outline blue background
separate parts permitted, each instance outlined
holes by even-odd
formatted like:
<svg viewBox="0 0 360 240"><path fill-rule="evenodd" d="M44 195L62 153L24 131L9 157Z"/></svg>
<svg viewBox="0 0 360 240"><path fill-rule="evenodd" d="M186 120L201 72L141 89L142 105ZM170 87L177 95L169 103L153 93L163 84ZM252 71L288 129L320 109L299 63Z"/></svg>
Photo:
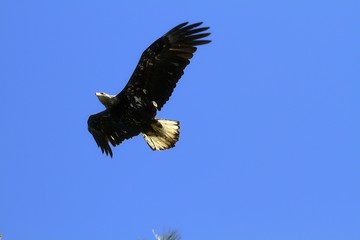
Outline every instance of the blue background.
<svg viewBox="0 0 360 240"><path fill-rule="evenodd" d="M151 228L160 233L169 229L178 229L186 240L213 239L293 239L360 239L360 109L360 46L360 1L280 1L228 1L127 1L53 1L37 0L31 1L1 0L0 5L0 102L1 106L0 129L0 230L4 240L111 239L153 239ZM104 109L94 94L99 90L116 95L126 84L143 50L172 27L184 21L204 21L211 29L212 44L200 47L172 97L158 117L181 120L181 137L175 149L153 153L140 136L115 147L113 160L101 154L87 128L87 116Z"/></svg>

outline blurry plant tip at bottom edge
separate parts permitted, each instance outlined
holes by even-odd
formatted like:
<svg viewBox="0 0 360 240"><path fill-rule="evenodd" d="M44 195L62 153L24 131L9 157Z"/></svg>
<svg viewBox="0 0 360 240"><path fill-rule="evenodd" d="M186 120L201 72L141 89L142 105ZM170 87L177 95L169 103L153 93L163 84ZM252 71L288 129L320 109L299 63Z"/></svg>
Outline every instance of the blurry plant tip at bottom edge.
<svg viewBox="0 0 360 240"><path fill-rule="evenodd" d="M169 232L164 234L161 236L157 234L153 229L152 231L156 240L180 240L181 238L178 232L176 231L169 231Z"/></svg>

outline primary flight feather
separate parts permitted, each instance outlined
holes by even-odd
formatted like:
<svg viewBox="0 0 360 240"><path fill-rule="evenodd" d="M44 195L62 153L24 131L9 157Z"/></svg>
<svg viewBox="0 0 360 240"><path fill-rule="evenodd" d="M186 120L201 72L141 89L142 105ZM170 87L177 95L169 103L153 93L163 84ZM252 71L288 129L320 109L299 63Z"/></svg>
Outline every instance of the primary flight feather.
<svg viewBox="0 0 360 240"><path fill-rule="evenodd" d="M173 28L148 47L143 53L129 81L122 91L116 95L111 95L101 92L96 94L100 101L106 108L104 111L90 116L88 120L88 130L93 136L100 150L107 155L113 156L112 150L110 144L115 147L125 140L138 135L141 133L149 146L152 150L162 150L174 147L179 138L179 132L180 126L178 121L159 119L156 118L156 114L164 105L169 99L176 85L197 49L196 46L209 43L212 41L203 39L211 34L207 31L210 27L199 27L202 23L189 24L185 22Z"/></svg>

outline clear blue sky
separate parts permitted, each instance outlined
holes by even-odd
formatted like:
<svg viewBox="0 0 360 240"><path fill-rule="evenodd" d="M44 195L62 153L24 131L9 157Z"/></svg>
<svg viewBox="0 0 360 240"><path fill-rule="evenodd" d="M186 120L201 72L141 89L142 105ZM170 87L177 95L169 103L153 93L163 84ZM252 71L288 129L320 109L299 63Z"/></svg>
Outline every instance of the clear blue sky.
<svg viewBox="0 0 360 240"><path fill-rule="evenodd" d="M0 103L1 107L0 128L0 232L5 240L153 239L151 229L161 232L173 228L181 232L184 240L217 239L251 240L360 239L360 44L360 4L359 0L347 1L264 1L161 1L89 1L1 0L0 5ZM111 159L101 154L87 128L87 116L104 109L94 94L97 90L117 94L127 82L143 50L169 29L184 21L204 21L211 29L213 42L199 49L178 85L171 99L158 115L163 118L181 120L181 136L176 148L161 152L152 152L140 136L125 142L114 150L115 158Z"/></svg>

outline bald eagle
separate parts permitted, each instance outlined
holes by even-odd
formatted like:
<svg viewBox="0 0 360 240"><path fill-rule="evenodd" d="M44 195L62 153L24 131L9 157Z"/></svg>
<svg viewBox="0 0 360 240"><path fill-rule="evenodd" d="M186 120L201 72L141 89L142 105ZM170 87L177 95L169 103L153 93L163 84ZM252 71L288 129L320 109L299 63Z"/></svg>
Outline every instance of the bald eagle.
<svg viewBox="0 0 360 240"><path fill-rule="evenodd" d="M88 130L93 136L100 150L107 155L113 156L112 150L109 143L115 147L125 140L138 135L141 133L149 146L153 150L162 150L174 147L179 138L179 133L180 125L178 121L160 119L156 118L156 113L161 110L170 97L176 85L197 49L196 46L209 43L212 41L203 39L211 34L207 31L210 27L199 27L203 22L191 24L185 22L173 28L149 46L143 53L129 81L122 91L116 95L112 95L97 91L96 95L101 103L105 106L106 110L90 116L88 120Z"/></svg>

